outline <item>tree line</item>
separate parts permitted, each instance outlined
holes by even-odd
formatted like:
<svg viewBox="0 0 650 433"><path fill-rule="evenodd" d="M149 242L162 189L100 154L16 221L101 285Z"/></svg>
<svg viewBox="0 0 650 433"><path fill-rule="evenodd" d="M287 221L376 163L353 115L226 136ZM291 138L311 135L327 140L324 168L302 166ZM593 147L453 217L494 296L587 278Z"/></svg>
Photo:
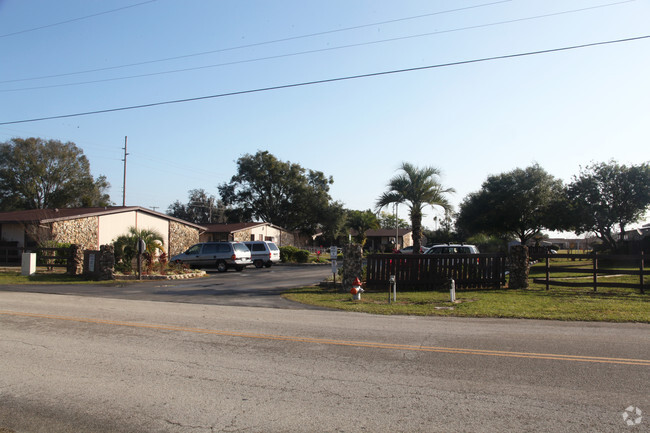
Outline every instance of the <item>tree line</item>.
<svg viewBox="0 0 650 433"><path fill-rule="evenodd" d="M650 205L650 167L647 162L629 166L612 161L591 164L585 167L566 184L550 174L537 164L488 177L478 190L467 195L455 214L449 202L453 189L442 185L439 169L403 163L395 176L388 180L385 193L376 199L374 210L351 210L329 196L333 178L320 171L303 168L300 164L280 160L266 150L252 154L245 154L236 161L236 172L229 181L218 185L219 199L201 188L190 190L187 203L175 200L166 210L169 215L200 224L263 221L310 236L320 234L319 242L324 245L346 241L349 233L354 232L356 242L364 244L367 229L411 227L414 237L414 250L418 252L422 232L437 241L457 241L480 238L504 241L514 239L525 243L545 230L573 231L577 234L594 233L609 250L617 250L621 239L618 235L643 218ZM32 138L15 138L0 144L0 210L111 206L106 176L92 177L88 160L74 143ZM427 207L444 210L443 228L434 232L421 226ZM409 221L395 219L389 208L395 203L408 206Z"/></svg>
<svg viewBox="0 0 650 433"><path fill-rule="evenodd" d="M609 251L618 251L627 227L641 220L650 206L650 165L646 163L628 166L613 161L587 165L565 185L536 164L524 169L516 169L502 174L489 176L478 191L470 194L461 203L456 222L457 229L467 235L482 233L504 238L516 239L524 244L543 230L569 231L579 234L591 233L598 237Z"/></svg>

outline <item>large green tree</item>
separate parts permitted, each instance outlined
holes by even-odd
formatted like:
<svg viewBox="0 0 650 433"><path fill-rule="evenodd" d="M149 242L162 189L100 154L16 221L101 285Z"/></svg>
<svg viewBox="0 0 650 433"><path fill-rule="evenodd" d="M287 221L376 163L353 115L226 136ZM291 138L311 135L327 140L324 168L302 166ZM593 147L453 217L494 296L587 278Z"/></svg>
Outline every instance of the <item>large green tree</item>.
<svg viewBox="0 0 650 433"><path fill-rule="evenodd" d="M237 172L230 181L219 186L219 191L224 204L229 207L243 220L258 220L268 222L291 230L295 230L308 234L314 234L321 229L321 215L330 209L331 201L328 188L333 182L333 178L325 176L321 171L308 170L295 163L279 160L267 151L259 151L254 155L246 154L237 160Z"/></svg>
<svg viewBox="0 0 650 433"><path fill-rule="evenodd" d="M479 191L469 194L462 202L456 223L458 229L469 234L476 234L483 233L496 236L514 237L524 244L544 228L554 228L554 212L556 202L563 196L563 186L561 181L555 178L538 165L538 163L524 169L519 168L502 174L489 176Z"/></svg>
<svg viewBox="0 0 650 433"><path fill-rule="evenodd" d="M376 206L378 210L395 203L406 204L408 208L413 232L413 251L420 251L421 246L423 210L428 206L437 206L449 211L451 207L447 199L447 195L455 191L450 188L444 188L439 181L440 171L433 167L426 167L420 168L405 162L399 167L402 172L390 179L388 186L388 191L382 194L377 201Z"/></svg>
<svg viewBox="0 0 650 433"><path fill-rule="evenodd" d="M193 189L188 192L188 202L185 204L177 200L168 207L167 214L174 217L198 224L215 223L227 223L226 213L226 209L222 202L213 195L209 194L203 189Z"/></svg>
<svg viewBox="0 0 650 433"><path fill-rule="evenodd" d="M378 219L381 229L395 229L397 225L397 228L406 229L410 227L407 221L401 218L397 217L397 224L396 223L396 218L395 214L386 212L380 212Z"/></svg>
<svg viewBox="0 0 650 433"><path fill-rule="evenodd" d="M590 232L595 234L614 252L617 248L617 239L622 240L622 236L618 237L616 232L618 228L619 233L624 234L627 226L639 221L644 215L650 205L650 165L646 163L629 166L619 164L613 160L609 162L592 164L581 171L566 188L566 208L562 218L563 228L572 230L579 234Z"/></svg>
<svg viewBox="0 0 650 433"><path fill-rule="evenodd" d="M361 245L365 245L366 239L365 231L372 229L380 229L380 224L378 218L371 210L362 211L354 210L350 210L347 212L346 227L355 230L355 241Z"/></svg>
<svg viewBox="0 0 650 433"><path fill-rule="evenodd" d="M345 235L346 211L342 203L338 201L335 201L330 203L327 208L323 209L319 217L320 234L319 241L322 245L336 245Z"/></svg>
<svg viewBox="0 0 650 433"><path fill-rule="evenodd" d="M0 210L10 210L79 207L97 207L110 205L110 197L106 192L109 186L104 175L94 179L90 171L90 165L82 150L72 142L63 143L57 140L45 140L38 138L15 138L0 144Z"/></svg>

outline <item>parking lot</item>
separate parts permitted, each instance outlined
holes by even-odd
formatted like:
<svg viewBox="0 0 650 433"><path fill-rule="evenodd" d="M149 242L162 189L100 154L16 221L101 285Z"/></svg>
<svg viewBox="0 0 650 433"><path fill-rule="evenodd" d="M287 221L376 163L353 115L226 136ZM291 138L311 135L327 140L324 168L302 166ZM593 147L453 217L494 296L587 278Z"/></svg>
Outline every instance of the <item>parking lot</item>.
<svg viewBox="0 0 650 433"><path fill-rule="evenodd" d="M259 268L249 267L241 272L229 271L221 274L212 268L206 268L207 277L183 280L131 281L117 281L113 283L46 285L5 285L0 287L0 291L13 291L125 299L217 305L244 306L298 309L313 308L284 299L279 295L287 289L318 284L331 274L331 267L319 265L309 266L274 266L270 268Z"/></svg>

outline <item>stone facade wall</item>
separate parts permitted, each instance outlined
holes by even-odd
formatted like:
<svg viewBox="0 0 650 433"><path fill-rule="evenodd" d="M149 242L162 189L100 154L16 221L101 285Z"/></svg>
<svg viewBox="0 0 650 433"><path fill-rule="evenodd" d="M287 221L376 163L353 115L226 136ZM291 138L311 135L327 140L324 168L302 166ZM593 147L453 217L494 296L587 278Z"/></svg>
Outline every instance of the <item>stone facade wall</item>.
<svg viewBox="0 0 650 433"><path fill-rule="evenodd" d="M529 275L529 263L528 246L517 245L510 248L510 264L511 266L510 271L509 288L516 289L525 289L529 287L529 283L528 279Z"/></svg>
<svg viewBox="0 0 650 433"><path fill-rule="evenodd" d="M347 291L352 288L352 284L356 277L363 281L362 270L362 263L363 255L362 246L358 244L349 244L344 246L343 247L343 253L344 257L342 282L343 290Z"/></svg>
<svg viewBox="0 0 650 433"><path fill-rule="evenodd" d="M99 264L98 262L99 270L99 280L110 280L114 279L114 268L115 262L114 245L103 245L100 247Z"/></svg>
<svg viewBox="0 0 650 433"><path fill-rule="evenodd" d="M294 234L287 231L281 231L278 238L277 242L276 242L278 246L298 246L297 235Z"/></svg>
<svg viewBox="0 0 650 433"><path fill-rule="evenodd" d="M102 245L99 251L91 250L84 251L83 271L84 277L91 278L98 280L110 280L114 279L114 272L115 258L113 245Z"/></svg>
<svg viewBox="0 0 650 433"><path fill-rule="evenodd" d="M54 222L52 224L52 239L58 242L65 243L75 244L83 250L88 249L96 249L98 246L99 233L98 232L98 221L97 217L90 217L71 220Z"/></svg>
<svg viewBox="0 0 650 433"><path fill-rule="evenodd" d="M252 230L250 229L246 229L234 233L233 237L235 242L241 242L250 241L251 239Z"/></svg>
<svg viewBox="0 0 650 433"><path fill-rule="evenodd" d="M70 247L70 258L67 264L67 275L78 275L83 272L84 260L84 250L77 245L73 243Z"/></svg>
<svg viewBox="0 0 650 433"><path fill-rule="evenodd" d="M169 256L170 258L175 255L183 252L193 245L199 242L199 232L196 228L179 223L175 221L169 221Z"/></svg>

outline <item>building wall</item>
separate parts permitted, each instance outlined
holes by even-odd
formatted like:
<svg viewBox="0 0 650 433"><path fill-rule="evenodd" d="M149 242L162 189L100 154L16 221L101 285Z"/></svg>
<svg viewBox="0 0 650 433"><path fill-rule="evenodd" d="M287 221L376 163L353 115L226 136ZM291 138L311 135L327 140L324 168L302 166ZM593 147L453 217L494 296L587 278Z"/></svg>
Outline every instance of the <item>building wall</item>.
<svg viewBox="0 0 650 433"><path fill-rule="evenodd" d="M242 242L254 240L256 241L261 240L271 241L275 243L279 246L295 245L295 240L292 234L269 225L262 225L235 232L231 235L228 233L203 233L200 237L200 242L219 241L233 241Z"/></svg>
<svg viewBox="0 0 650 433"><path fill-rule="evenodd" d="M162 235L163 239L163 245L166 251L169 251L169 225L171 221L167 219L148 214L137 212L136 219L136 227L140 230L147 229L156 231Z"/></svg>
<svg viewBox="0 0 650 433"><path fill-rule="evenodd" d="M21 248L25 246L25 227L21 224L3 223L1 226L0 240L10 242L18 242L18 247Z"/></svg>
<svg viewBox="0 0 650 433"><path fill-rule="evenodd" d="M99 249L99 245L112 244L119 236L127 234L130 228L134 227L140 230L147 229L157 231L162 237L165 250L169 252L169 220L159 217L135 211L99 216L99 244L96 249Z"/></svg>
<svg viewBox="0 0 650 433"><path fill-rule="evenodd" d="M251 234L255 234L254 233L252 229L246 229L233 233L233 240L237 242L251 241Z"/></svg>
<svg viewBox="0 0 650 433"><path fill-rule="evenodd" d="M83 249L99 250L99 240L98 217L89 217L70 220L53 222L51 225L52 229L52 237L55 241L63 243L77 244Z"/></svg>
<svg viewBox="0 0 650 433"><path fill-rule="evenodd" d="M170 258L174 255L181 253L194 244L199 243L199 232L196 228L179 223L175 221L169 221L169 228L168 237L169 241L168 254Z"/></svg>
<svg viewBox="0 0 650 433"><path fill-rule="evenodd" d="M126 212L107 215L103 215L99 217L99 229L100 227L99 243L94 249L99 251L99 245L104 245L111 244L120 236L128 233L128 229L131 227L136 227L136 214L135 210L130 212Z"/></svg>

